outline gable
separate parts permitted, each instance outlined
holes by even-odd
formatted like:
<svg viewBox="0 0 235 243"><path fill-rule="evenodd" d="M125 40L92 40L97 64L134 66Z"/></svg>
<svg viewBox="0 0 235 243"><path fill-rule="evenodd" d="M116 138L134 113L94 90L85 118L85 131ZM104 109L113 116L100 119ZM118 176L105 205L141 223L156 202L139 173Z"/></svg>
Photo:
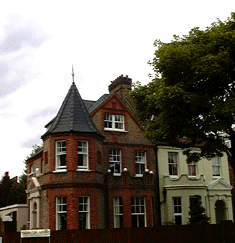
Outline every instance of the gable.
<svg viewBox="0 0 235 243"><path fill-rule="evenodd" d="M146 138L144 134L144 130L142 126L134 116L131 111L122 101L116 94L112 94L91 114L91 118L92 118L96 126L101 132L105 137L105 142L108 142L112 143L116 142L126 144L132 144L134 147L134 144L151 145L150 141ZM105 121L104 123L106 113L114 115L122 115L124 118L124 129L119 130L113 127L111 128L105 128Z"/></svg>
<svg viewBox="0 0 235 243"><path fill-rule="evenodd" d="M109 113L118 114L124 115L125 113L126 115L128 114L131 118L142 131L143 132L144 130L142 126L134 116L130 110L121 100L116 94L114 94L106 97L106 98L100 106L95 109L91 114L92 119L95 115L95 114L101 110L102 110L104 114L105 112ZM103 117L100 118L103 119ZM97 125L96 122L95 124Z"/></svg>
<svg viewBox="0 0 235 243"><path fill-rule="evenodd" d="M32 177L29 183L28 182L27 191L29 191L36 190L40 188L40 185L36 177Z"/></svg>
<svg viewBox="0 0 235 243"><path fill-rule="evenodd" d="M122 111L126 111L126 107L125 106L121 101L116 95L114 95L110 97L102 106L103 109L114 110Z"/></svg>
<svg viewBox="0 0 235 243"><path fill-rule="evenodd" d="M221 178L218 178L218 179L214 181L208 186L208 190L231 190L232 188L232 186L223 181Z"/></svg>

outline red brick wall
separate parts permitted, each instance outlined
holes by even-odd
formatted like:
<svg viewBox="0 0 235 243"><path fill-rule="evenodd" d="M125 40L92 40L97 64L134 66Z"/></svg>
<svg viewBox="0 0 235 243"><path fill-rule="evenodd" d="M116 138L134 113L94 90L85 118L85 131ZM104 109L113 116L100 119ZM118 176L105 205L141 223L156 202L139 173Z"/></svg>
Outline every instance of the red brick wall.
<svg viewBox="0 0 235 243"><path fill-rule="evenodd" d="M113 228L113 197L117 196L121 196L123 200L124 227L131 227L131 196L145 196L146 204L147 226L152 226L152 212L151 197L155 197L154 189L153 185L145 185L144 183L148 178L147 177L155 178L155 174L156 170L155 165L155 155L153 147L143 134L143 130L138 122L115 94L109 100L100 107L97 111L92 114L92 118L100 132L105 136L105 140L102 141L92 135L73 133L69 133L51 134L44 138L43 151L42 155L43 157L42 171L43 175L38 178L42 189L40 203L40 227L45 228L56 229L56 197L66 196L67 200L67 229L79 229L79 221L78 204L79 196L90 196L90 229L105 228L105 216L108 209L109 215L109 227ZM122 171L125 166L129 174L128 178L121 182L118 188L113 186L111 181L106 184L105 179L107 175L107 171L109 167L109 148L120 148L122 151ZM148 175L137 179L140 183L133 186L128 185L132 179L136 181L135 174L135 150L142 150L146 151L147 159L147 168L155 173L153 176ZM104 122L103 120L105 112L124 115L125 119L125 132L108 131L104 131ZM84 140L88 141L89 147L89 171L77 171L77 146L78 140ZM66 160L67 172L55 173L56 151L55 143L60 140L66 140ZM35 165L42 163L40 159L34 161ZM109 188L108 194L105 189ZM106 204L107 200L108 206Z"/></svg>

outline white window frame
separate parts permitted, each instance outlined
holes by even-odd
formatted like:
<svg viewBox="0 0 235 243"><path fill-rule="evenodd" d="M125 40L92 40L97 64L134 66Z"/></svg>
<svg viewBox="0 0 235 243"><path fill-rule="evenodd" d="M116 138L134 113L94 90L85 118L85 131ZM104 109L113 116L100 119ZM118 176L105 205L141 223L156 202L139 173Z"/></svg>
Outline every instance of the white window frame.
<svg viewBox="0 0 235 243"><path fill-rule="evenodd" d="M135 153L135 170L137 178L139 176L143 176L144 172L146 169L146 151L138 150L136 150Z"/></svg>
<svg viewBox="0 0 235 243"><path fill-rule="evenodd" d="M146 218L146 208L145 197L131 197L131 211L132 223L132 227L136 227L134 226L133 225L133 217L137 216L136 217L137 227L141 227L140 224L140 217L143 216L144 216L144 227L148 226L147 225Z"/></svg>
<svg viewBox="0 0 235 243"><path fill-rule="evenodd" d="M125 131L125 122L124 115L116 114L114 114L104 113L104 130L122 131Z"/></svg>
<svg viewBox="0 0 235 243"><path fill-rule="evenodd" d="M212 173L213 177L221 177L221 158L217 156L217 157L212 158ZM215 171L213 170L219 170L219 176L218 173L214 173Z"/></svg>
<svg viewBox="0 0 235 243"><path fill-rule="evenodd" d="M188 163L188 176L191 177L196 177L197 175L197 164L195 162L192 162ZM195 176L193 173L195 170ZM191 169L192 168L194 169Z"/></svg>
<svg viewBox="0 0 235 243"><path fill-rule="evenodd" d="M55 170L57 171L62 170L66 170L66 140L58 140L60 141L56 141L56 166ZM61 161L60 157L62 156L65 155L65 165L61 165ZM65 143L65 146L62 144Z"/></svg>
<svg viewBox="0 0 235 243"><path fill-rule="evenodd" d="M66 228L67 230L67 199L64 195L63 197L56 197L56 230L60 230L62 229L60 224L61 220L61 219L62 214L64 218L64 214L66 214L65 216L66 224Z"/></svg>
<svg viewBox="0 0 235 243"><path fill-rule="evenodd" d="M85 228L81 228L80 221L81 214L85 215L86 222L85 229L90 229L90 197L88 196L80 196L79 199L79 229L83 229Z"/></svg>
<svg viewBox="0 0 235 243"><path fill-rule="evenodd" d="M179 173L179 164L178 153L176 152L168 152L168 165L169 175L172 177L178 177ZM177 173L172 173L175 171L171 171L174 166L176 166Z"/></svg>
<svg viewBox="0 0 235 243"><path fill-rule="evenodd" d="M114 228L123 228L123 206L122 197L115 197L114 199L113 197L113 201L114 215Z"/></svg>
<svg viewBox="0 0 235 243"><path fill-rule="evenodd" d="M78 140L78 149L77 154L78 152L78 158L80 154L81 155L83 156L83 166L78 165L78 170L89 170L89 165L88 150L88 141L82 140ZM79 146L79 143L81 143L81 146ZM79 151L80 150L82 151Z"/></svg>
<svg viewBox="0 0 235 243"><path fill-rule="evenodd" d="M122 158L121 149L110 149L109 152L109 163L110 169L113 173L114 176L120 176L122 171ZM115 170L118 166L120 172L116 172Z"/></svg>
<svg viewBox="0 0 235 243"><path fill-rule="evenodd" d="M181 224L183 224L183 220L182 207L182 202L181 197L173 197L173 207L174 221L175 225L176 223L176 217L180 217L179 216L181 217Z"/></svg>

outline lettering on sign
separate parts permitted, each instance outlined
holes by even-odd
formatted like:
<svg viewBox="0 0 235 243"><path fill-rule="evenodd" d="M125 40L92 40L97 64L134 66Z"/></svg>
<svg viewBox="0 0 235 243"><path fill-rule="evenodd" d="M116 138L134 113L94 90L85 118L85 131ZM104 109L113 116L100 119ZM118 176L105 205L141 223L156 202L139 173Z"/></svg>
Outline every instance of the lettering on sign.
<svg viewBox="0 0 235 243"><path fill-rule="evenodd" d="M50 237L50 229L40 229L38 230L21 230L21 238L32 238L39 237L37 238L42 237Z"/></svg>

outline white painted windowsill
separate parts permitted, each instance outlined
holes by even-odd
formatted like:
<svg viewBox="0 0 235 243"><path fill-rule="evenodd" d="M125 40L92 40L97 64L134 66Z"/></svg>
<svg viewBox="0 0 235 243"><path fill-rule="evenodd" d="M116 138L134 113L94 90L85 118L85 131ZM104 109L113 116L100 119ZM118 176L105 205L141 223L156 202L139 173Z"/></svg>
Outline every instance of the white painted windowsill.
<svg viewBox="0 0 235 243"><path fill-rule="evenodd" d="M56 170L52 172L54 173L64 173L68 171L65 169L60 169L62 170Z"/></svg>
<svg viewBox="0 0 235 243"><path fill-rule="evenodd" d="M91 170L85 169L77 169L76 171L89 172L91 172Z"/></svg>
<svg viewBox="0 0 235 243"><path fill-rule="evenodd" d="M124 130L114 129L104 128L104 131L117 132L121 132L126 133L129 132Z"/></svg>

